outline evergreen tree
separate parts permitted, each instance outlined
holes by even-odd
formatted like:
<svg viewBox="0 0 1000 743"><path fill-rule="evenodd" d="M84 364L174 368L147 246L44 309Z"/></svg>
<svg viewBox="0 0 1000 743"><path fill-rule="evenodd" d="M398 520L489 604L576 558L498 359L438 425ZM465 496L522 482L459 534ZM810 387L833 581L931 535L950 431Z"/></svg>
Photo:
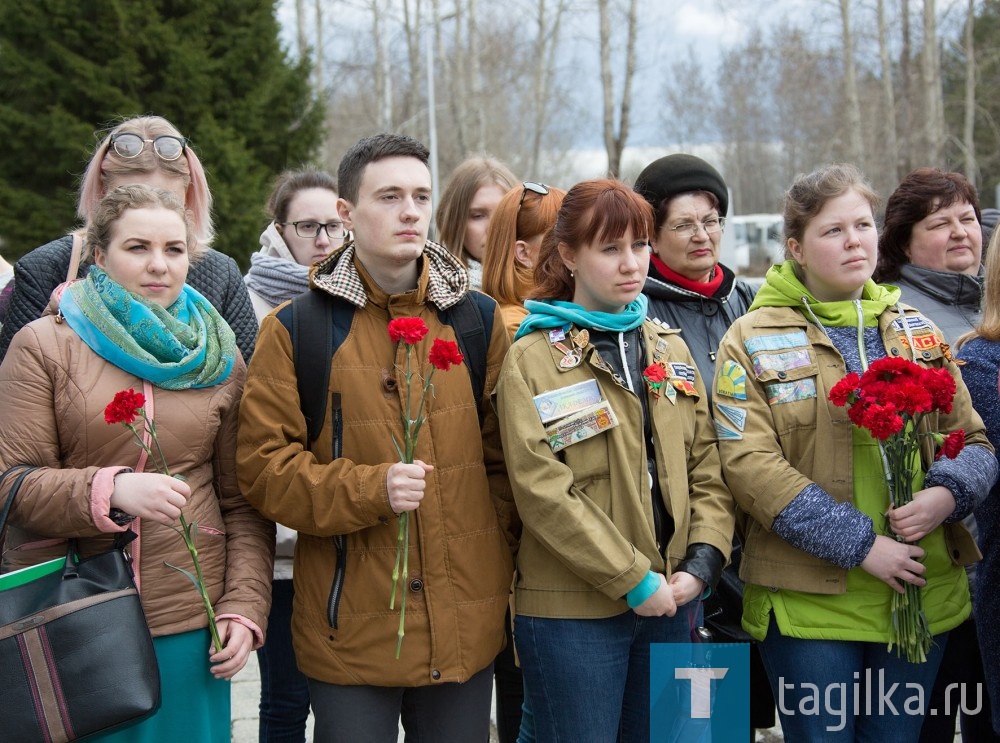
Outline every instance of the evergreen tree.
<svg viewBox="0 0 1000 743"><path fill-rule="evenodd" d="M309 87L309 59L291 62L279 42L274 0L34 0L0 3L0 140L6 144L0 162L0 232L6 257L17 257L75 227L76 186L103 128L135 114L157 114L169 119L189 140L205 166L215 203L216 247L246 265L265 221L261 210L276 173L311 161L321 140L323 111Z"/></svg>

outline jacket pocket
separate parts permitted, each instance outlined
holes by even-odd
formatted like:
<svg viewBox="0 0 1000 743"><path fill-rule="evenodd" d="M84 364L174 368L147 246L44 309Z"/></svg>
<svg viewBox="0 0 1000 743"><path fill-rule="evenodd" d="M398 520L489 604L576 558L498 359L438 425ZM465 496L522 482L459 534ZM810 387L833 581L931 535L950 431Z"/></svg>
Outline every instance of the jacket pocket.
<svg viewBox="0 0 1000 743"><path fill-rule="evenodd" d="M819 377L819 366L810 348L757 353L751 359L756 379L770 407L778 435L803 428L812 428L815 424L819 395L824 394Z"/></svg>

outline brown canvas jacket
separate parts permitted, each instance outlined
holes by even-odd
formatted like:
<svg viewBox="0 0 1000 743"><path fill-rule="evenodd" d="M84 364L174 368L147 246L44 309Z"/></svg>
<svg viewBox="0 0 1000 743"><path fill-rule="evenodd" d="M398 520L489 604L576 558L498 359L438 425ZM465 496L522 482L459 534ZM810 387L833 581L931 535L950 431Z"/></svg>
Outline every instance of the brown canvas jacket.
<svg viewBox="0 0 1000 743"><path fill-rule="evenodd" d="M329 392L340 394L340 407L329 406L323 431L311 449L307 445L306 423L299 404L291 338L275 314L264 318L241 407L238 454L239 481L249 500L267 516L299 532L294 565L295 600L292 632L299 667L307 676L323 682L349 685L416 686L465 681L491 663L504 644L503 623L513 571L511 552L518 528L494 414L485 395L481 412L476 409L469 376L464 366L436 372L415 457L433 465L421 506L411 514L405 633L400 659L394 659L400 607L388 608L396 552L398 520L388 504L385 479L389 466L399 458L392 440L402 441L401 411L405 403L405 345L392 343L386 330L390 318L420 316L431 330L412 352L413 394L416 403L432 339L456 340L452 328L441 323L436 307L428 301L428 262L425 258L417 290L391 297L378 288L355 260L349 283L363 282L368 299L354 311L351 329L332 361ZM497 311L488 348L486 390L492 390L509 344L507 333ZM343 583L334 587L338 555L334 536L343 537ZM345 254L342 249L316 270L330 271Z"/></svg>

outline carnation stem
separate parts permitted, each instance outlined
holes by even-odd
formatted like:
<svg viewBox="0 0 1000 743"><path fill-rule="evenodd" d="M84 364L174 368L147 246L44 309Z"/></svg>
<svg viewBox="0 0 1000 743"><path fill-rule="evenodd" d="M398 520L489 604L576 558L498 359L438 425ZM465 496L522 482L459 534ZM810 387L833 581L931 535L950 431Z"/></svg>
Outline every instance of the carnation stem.
<svg viewBox="0 0 1000 743"><path fill-rule="evenodd" d="M198 587L209 621L210 628L216 652L222 651L223 645L218 632L214 609L209 598L195 544L191 532L191 528L182 512L179 517L182 529L183 538L192 559L196 572Z"/></svg>
<svg viewBox="0 0 1000 743"><path fill-rule="evenodd" d="M397 536L397 547L394 567L392 573L392 578L393 584L390 599L390 609L394 609L395 599L400 573L400 566L402 554L402 546L408 521L408 511L399 515L399 520Z"/></svg>

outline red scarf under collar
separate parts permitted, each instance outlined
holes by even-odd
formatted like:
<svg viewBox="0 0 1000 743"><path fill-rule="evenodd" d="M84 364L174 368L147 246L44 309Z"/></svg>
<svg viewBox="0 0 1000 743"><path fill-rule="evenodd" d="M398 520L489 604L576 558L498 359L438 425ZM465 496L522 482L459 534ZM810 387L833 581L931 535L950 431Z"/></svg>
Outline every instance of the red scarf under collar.
<svg viewBox="0 0 1000 743"><path fill-rule="evenodd" d="M706 282L691 280L671 270L656 254L651 254L650 259L655 268L668 282L673 283L683 288L707 297L713 297L715 293L720 287L724 278L723 272L716 266L713 270L712 278Z"/></svg>

